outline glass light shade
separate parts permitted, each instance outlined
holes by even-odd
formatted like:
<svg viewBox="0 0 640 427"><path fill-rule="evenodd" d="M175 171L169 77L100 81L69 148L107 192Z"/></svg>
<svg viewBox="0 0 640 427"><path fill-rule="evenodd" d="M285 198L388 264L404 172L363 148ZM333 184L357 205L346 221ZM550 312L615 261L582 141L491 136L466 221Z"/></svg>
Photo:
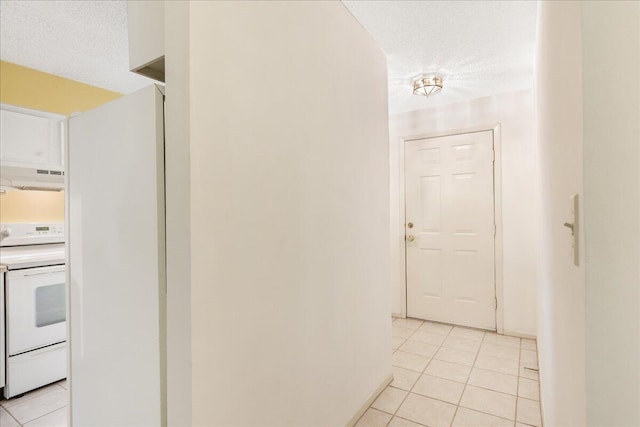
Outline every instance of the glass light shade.
<svg viewBox="0 0 640 427"><path fill-rule="evenodd" d="M437 93L441 91L443 86L441 78L437 76L433 75L426 75L420 77L413 81L413 94L416 95L426 96L427 97L433 94Z"/></svg>

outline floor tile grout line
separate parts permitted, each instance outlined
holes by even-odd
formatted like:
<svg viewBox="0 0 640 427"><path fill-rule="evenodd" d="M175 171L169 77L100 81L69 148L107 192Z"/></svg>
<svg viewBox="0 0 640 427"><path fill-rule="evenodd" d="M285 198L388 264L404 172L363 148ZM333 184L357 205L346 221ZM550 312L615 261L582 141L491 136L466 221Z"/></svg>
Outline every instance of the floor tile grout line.
<svg viewBox="0 0 640 427"><path fill-rule="evenodd" d="M385 425L385 427L389 425L389 424L393 419L396 415L395 415L406 399L410 392L410 390L400 403L392 415L390 413L391 417L389 420ZM404 338L403 343L397 348L393 351L392 350L392 355L412 336L413 336L418 329L424 324L423 320L419 327L414 330L413 331L408 337ZM375 400L374 400L367 410L371 408L374 402L375 404ZM392 387L390 382L390 384L385 388L385 390L390 387ZM430 362L431 361L429 361L423 370L424 371ZM395 321L396 320L392 321L392 326ZM358 421L359 422L363 415L365 414L363 414ZM383 389L383 391L381 394L385 391ZM421 372L420 375L422 375ZM391 365L394 366L396 365ZM386 411L381 411L384 412Z"/></svg>
<svg viewBox="0 0 640 427"><path fill-rule="evenodd" d="M516 399L516 404L515 409L514 420L509 420L506 418L497 415L471 408L467 408L466 406L462 406L463 408L470 409L477 412L482 413L514 422L514 424L518 423L517 418L517 402L518 398L523 398L518 395L519 379L520 379L519 370L518 372L516 388L516 396L506 393L470 384L465 384L465 391L467 386L471 386L498 393L510 396L514 396ZM520 360L518 360L518 368L520 364ZM473 368L476 367L474 362ZM483 369L482 367L477 369ZM532 400L531 398L526 400ZM507 373L503 375L508 375ZM520 346L518 349L520 350ZM492 371L490 372L496 372ZM477 362L477 357L476 360ZM520 351L519 354L520 355Z"/></svg>
<svg viewBox="0 0 640 427"><path fill-rule="evenodd" d="M520 376L521 356L521 349L519 348L518 369L518 376L516 392L517 393L515 409L515 422L517 425L518 421L517 419L518 417L518 404L519 394ZM520 339L520 343L521 345L521 341Z"/></svg>
<svg viewBox="0 0 640 427"><path fill-rule="evenodd" d="M418 381L420 377L419 377L411 388L407 395L403 401L393 415L395 417L397 412L404 402L408 396L408 395L412 393L445 403L450 404L452 403L429 396L425 396L419 393L414 393L413 390ZM461 406L460 404L462 399L462 395L464 391L469 384L468 383L469 377L470 379L471 371L468 376L467 380L464 384L463 392L460 397L457 405L456 405L456 410L452 419L451 424L454 420L458 410ZM462 406L463 408L472 410L476 412L510 421L513 421L515 426L516 421L512 420L482 411L475 409L465 407L467 406ZM506 393L499 392L494 390L486 389L482 387L477 387L483 389L515 397L517 401L517 397L510 394ZM475 366L475 360L476 362L479 355L480 349L478 349L476 353L476 358L474 361L474 366L471 367L472 371ZM432 358L423 371L420 376L426 375L424 372L428 366L434 359ZM463 384L457 381L445 378L437 377L435 378L439 378ZM454 327L453 325L449 325L452 326L449 333L445 336L450 336L450 332L453 331ZM453 362L447 362L452 363L460 366L464 366L468 367L467 365L463 365ZM472 387L476 387L478 386L474 386ZM394 418L392 418L389 422ZM427 375L431 374L426 374Z"/></svg>
<svg viewBox="0 0 640 427"><path fill-rule="evenodd" d="M411 391L424 371L431 362L432 358L427 362L427 363L421 372L416 380L398 406L395 410L390 419L387 423L386 426L388 426L395 416L400 408L406 400L409 395L410 395ZM405 340L405 342L410 339L410 337L414 335L417 330L424 324L424 320L419 327Z"/></svg>
<svg viewBox="0 0 640 427"><path fill-rule="evenodd" d="M3 407L3 408L8 415L16 422L18 426L22 426L22 424L16 419L14 415L10 413L7 409Z"/></svg>
<svg viewBox="0 0 640 427"><path fill-rule="evenodd" d="M451 421L450 426L452 426L458 411L462 402L463 395L467 388L468 384L470 378L476 363L478 356L479 356L481 344L480 346L477 351L474 360L473 364L470 371L469 372L468 376L459 398L458 401L454 415ZM483 337L481 343L484 341L484 337L487 335L484 332Z"/></svg>
<svg viewBox="0 0 640 427"><path fill-rule="evenodd" d="M425 366L420 372L418 377L396 409L392 415L392 417L386 425L387 426L393 419L396 415L401 406L403 405L407 398L412 392L413 389L417 383L420 378L424 373L433 360L433 357L431 357ZM406 339L408 340L412 336L424 325L426 321L422 321L421 325ZM447 337L453 328L452 326L446 335ZM435 352L434 355L435 357Z"/></svg>
<svg viewBox="0 0 640 427"><path fill-rule="evenodd" d="M475 409L469 408L462 406L458 403L458 408L461 407L485 414L504 419L505 420L514 422L514 424L518 422L515 418L517 418L517 399L521 397L517 394L518 390L520 376L518 371L516 386L516 394L515 396L511 394L475 385L470 384L468 383L470 376L465 384L465 389L463 390L463 394L467 387L467 386L471 386L498 393L506 395L516 397L516 412L514 416L514 420L510 420L506 418L493 414ZM484 370L505 375L510 375L499 372L488 370L474 366L477 361L477 357L479 356L480 350L478 350L478 353L472 367L472 372L474 367L475 368ZM485 343L483 336L482 343ZM494 343L485 342L492 345ZM520 364L520 360L518 361L518 367ZM460 402L461 404L462 396L461 395ZM520 351L519 353L519 358L520 359ZM532 400L531 398L527 400ZM517 348L520 350L520 347ZM457 415L457 408L456 413Z"/></svg>
<svg viewBox="0 0 640 427"><path fill-rule="evenodd" d="M14 415L10 413L11 416L17 421L20 426L25 425L41 418L48 415L52 414L52 413L60 410L61 409L67 408L67 403L63 406L55 409L42 415L32 419L25 422L20 422ZM9 412L8 409L7 412Z"/></svg>
<svg viewBox="0 0 640 427"><path fill-rule="evenodd" d="M426 369L434 359L432 356L427 364L424 369L420 372L418 378L407 393L407 394L394 413L395 414L390 414L387 412L381 411L393 416L389 421L389 423L396 417L397 412L404 402L408 396L412 393L417 395L422 396L445 403L450 404L452 403L444 401L443 400L423 395L419 393L414 393L413 390L421 376L426 375L432 376L429 374L425 374ZM520 398L536 402L535 400L522 397L518 396L519 379L521 378L520 373L520 362L522 339L519 337L514 337L520 339L520 345L518 348L518 375L516 375L517 379L516 395L515 396L509 393L505 393L500 391L490 389L483 387L473 385L475 387L509 396L512 396L516 398L516 406L517 404L517 399ZM476 412L495 417L508 421L513 421L514 425L518 422L516 419L512 420L486 412L475 409L469 408L460 405L462 398L462 394L456 407L456 411L454 413L454 417L451 422L455 421L455 417L459 408L461 407L472 410ZM474 362L473 366L471 366L471 371L476 367L477 359L480 354L480 348L478 348ZM476 368L491 372L505 375L514 376L514 375L503 373L505 372L500 372L482 368ZM445 337L452 336L451 333L455 328L455 325L447 325L451 327ZM472 386L468 382L470 378L471 373L470 372L466 382L464 385L463 394L467 387L468 386ZM484 340L487 334L486 330L481 341L480 341L482 347L482 343L494 344ZM405 342L410 339L411 336L421 328L419 326L411 335L404 339L404 343ZM464 366L468 367L468 366L453 362L447 362L452 363L457 365ZM459 383L460 382L443 378L447 380ZM504 347L511 347L498 344L493 345L500 345ZM517 418L517 408L516 413L514 418ZM443 347L443 344L441 344L437 347ZM419 372L408 369L407 370L414 372ZM494 357L498 359L503 359L498 357ZM427 322L428 321L423 321L423 324ZM406 419L402 417L398 417L398 418ZM514 360L512 359L504 359L507 360ZM414 352L409 354L415 354ZM537 346L537 341L535 345ZM514 346L510 348L515 348ZM438 358L434 360L439 360ZM435 378L440 378L439 376ZM392 387L394 386L388 385ZM527 425L529 424L523 423ZM537 354L537 347L536 351Z"/></svg>
<svg viewBox="0 0 640 427"><path fill-rule="evenodd" d="M15 396L9 399L0 400L0 404L3 408L8 409L8 405L6 407L4 403L14 401L18 399L24 399L10 406L12 407L39 397L47 394L58 389L54 386L58 386L66 391L66 389L58 384L58 383L62 381L58 381L27 392L23 393L21 397Z"/></svg>
<svg viewBox="0 0 640 427"><path fill-rule="evenodd" d="M25 425L59 410L67 407L69 403L66 403L62 406L37 417L24 422L19 421L14 410L12 413L12 409L18 406L51 393L57 392L58 389L56 385L66 392L68 391L59 384L65 380L61 380L44 386L40 388L25 393L20 397L15 397L11 399L5 399L0 401L0 405L15 422L21 427ZM10 406L5 406L5 403L19 399L21 400Z"/></svg>

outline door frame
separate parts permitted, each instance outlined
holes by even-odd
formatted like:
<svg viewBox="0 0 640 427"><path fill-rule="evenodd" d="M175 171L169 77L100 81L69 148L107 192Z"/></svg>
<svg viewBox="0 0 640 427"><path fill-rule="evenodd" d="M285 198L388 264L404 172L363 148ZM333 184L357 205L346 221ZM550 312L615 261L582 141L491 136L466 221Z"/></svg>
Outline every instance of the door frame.
<svg viewBox="0 0 640 427"><path fill-rule="evenodd" d="M493 168L494 184L494 217L496 228L494 240L495 296L497 301L497 307L495 312L497 333L503 334L503 230L502 207L502 184L501 127L499 122L494 124L461 129L445 130L402 137L399 156L399 170L400 216L399 231L401 237L406 234L405 226L406 222L405 147L407 142L423 139L458 135L462 134L492 131L495 157ZM403 271L404 285L402 289L402 317L407 317L407 280L406 257L406 245L403 238L402 244L405 248L400 253L401 263L404 267Z"/></svg>

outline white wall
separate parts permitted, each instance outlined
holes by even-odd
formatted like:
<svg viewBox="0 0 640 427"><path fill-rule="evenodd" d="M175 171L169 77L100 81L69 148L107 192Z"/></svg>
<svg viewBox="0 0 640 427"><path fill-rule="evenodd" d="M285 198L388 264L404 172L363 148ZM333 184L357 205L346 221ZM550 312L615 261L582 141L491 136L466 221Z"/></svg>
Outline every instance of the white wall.
<svg viewBox="0 0 640 427"><path fill-rule="evenodd" d="M340 2L194 2L190 4L189 62L190 116L190 198L192 398L192 425L337 426L346 424L390 373L390 329L387 88L385 55Z"/></svg>
<svg viewBox="0 0 640 427"><path fill-rule="evenodd" d="M584 133L584 187L586 258L586 362L587 426L636 426L640 424L640 219L640 2L584 2L582 6Z"/></svg>
<svg viewBox="0 0 640 427"><path fill-rule="evenodd" d="M537 75L537 98L541 172L542 218L540 257L540 281L539 350L542 401L545 425L634 426L640 424L640 272L638 268L640 256L640 90L638 79L640 72L640 5L634 2L542 2L539 9ZM568 198L573 192L583 195L580 268L573 266L570 257L570 235L561 224L568 219L570 208Z"/></svg>
<svg viewBox="0 0 640 427"><path fill-rule="evenodd" d="M503 272L504 290L503 306L505 333L536 335L536 239L535 194L536 190L535 167L535 128L533 95L531 91L520 91L394 115L390 116L390 152L391 174L390 186L391 202L391 244L393 301L392 312L396 315L405 315L404 237L403 196L403 137L461 130L480 127L493 128L498 122L501 126L502 157Z"/></svg>
<svg viewBox="0 0 640 427"><path fill-rule="evenodd" d="M538 335L539 362L544 420L546 426L585 426L584 297L584 251L580 250L581 256L580 267L574 267L571 248L571 232L563 224L570 219L571 208L570 195L582 193L582 94L580 18L580 4L576 2L541 2L538 12L538 31L536 69L536 95L540 173L541 208ZM581 226L580 241L584 240Z"/></svg>

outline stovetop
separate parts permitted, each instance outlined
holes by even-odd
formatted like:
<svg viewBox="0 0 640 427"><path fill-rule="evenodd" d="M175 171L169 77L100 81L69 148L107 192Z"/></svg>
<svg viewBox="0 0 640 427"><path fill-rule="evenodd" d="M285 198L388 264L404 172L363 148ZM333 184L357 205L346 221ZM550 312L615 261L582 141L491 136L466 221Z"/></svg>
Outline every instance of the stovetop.
<svg viewBox="0 0 640 427"><path fill-rule="evenodd" d="M0 247L0 264L6 266L8 270L12 270L45 266L65 264L65 243L58 243L56 244L33 245L27 246Z"/></svg>

